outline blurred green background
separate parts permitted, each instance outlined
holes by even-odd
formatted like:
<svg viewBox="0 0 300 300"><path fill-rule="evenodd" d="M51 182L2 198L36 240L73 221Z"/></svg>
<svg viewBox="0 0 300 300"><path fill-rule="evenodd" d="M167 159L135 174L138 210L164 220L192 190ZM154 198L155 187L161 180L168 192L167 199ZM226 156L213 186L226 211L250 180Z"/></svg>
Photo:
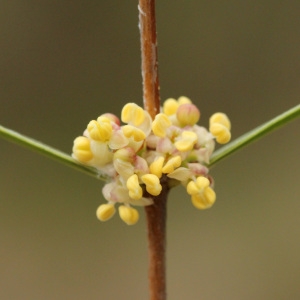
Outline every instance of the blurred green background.
<svg viewBox="0 0 300 300"><path fill-rule="evenodd" d="M216 182L217 202L209 211L198 211L191 205L189 197L180 186L170 193L168 209L168 295L170 300L225 299L300 299L300 273L299 124L299 119L218 164L210 171ZM0 123L70 154L74 138L82 133L88 122L106 111L119 115L123 105L130 101L142 105L137 1L33 1L1 1L0 20ZM129 228L117 216L107 223L100 223L95 216L97 206L105 202L101 193L103 183L6 141L0 139L0 299L28 300L37 299L148 299L147 282L147 245L143 209L138 225ZM207 126L209 116L218 110L230 115L233 126L233 139L299 103L300 89L300 4L299 0L187 1L174 0L157 2L157 18L159 49L159 69L162 99L184 95L190 97L200 108L202 114L201 125Z"/></svg>

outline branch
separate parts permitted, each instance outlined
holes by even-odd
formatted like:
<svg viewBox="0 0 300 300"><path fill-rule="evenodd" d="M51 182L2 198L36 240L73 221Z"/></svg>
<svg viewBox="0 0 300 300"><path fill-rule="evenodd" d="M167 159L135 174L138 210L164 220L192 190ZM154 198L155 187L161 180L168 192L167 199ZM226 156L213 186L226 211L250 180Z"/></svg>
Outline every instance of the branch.
<svg viewBox="0 0 300 300"><path fill-rule="evenodd" d="M157 45L156 29L155 6L155 0L139 0L138 11L139 9L139 24L141 43L142 76L143 80L143 91L144 107L146 111L148 111L152 118L153 119L158 112L159 114L160 108L159 83L158 72Z"/></svg>
<svg viewBox="0 0 300 300"><path fill-rule="evenodd" d="M210 167L231 154L251 143L255 141L269 133L293 120L297 119L300 115L300 104L285 112L265 123L252 130L236 139L230 143L216 151L212 155L210 162L208 166Z"/></svg>
<svg viewBox="0 0 300 300"><path fill-rule="evenodd" d="M47 157L55 160L66 165L93 177L107 182L107 178L104 175L100 174L98 170L94 168L80 164L79 162L75 160L69 155L63 152L45 144L21 134L17 132L0 125L0 136L6 139L19 145L23 146L39 153Z"/></svg>

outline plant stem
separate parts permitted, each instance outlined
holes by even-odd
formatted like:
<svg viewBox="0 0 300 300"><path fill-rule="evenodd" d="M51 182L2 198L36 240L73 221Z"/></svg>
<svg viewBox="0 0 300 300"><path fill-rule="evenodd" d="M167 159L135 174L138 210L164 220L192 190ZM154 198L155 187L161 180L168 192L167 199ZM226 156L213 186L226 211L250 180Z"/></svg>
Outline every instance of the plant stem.
<svg viewBox="0 0 300 300"><path fill-rule="evenodd" d="M44 155L49 158L53 159L88 175L100 180L107 181L106 177L99 173L98 169L80 164L69 155L63 152L45 144L0 125L0 138L3 138L22 146L26 147L32 150ZM272 131L300 117L300 105L298 105L274 118L262 125L246 133L227 145L214 152L208 167L212 166L219 162L223 159L249 144L266 135Z"/></svg>
<svg viewBox="0 0 300 300"><path fill-rule="evenodd" d="M153 198L154 204L146 207L145 210L147 218L148 238L149 264L149 278L150 300L166 300L166 269L165 265L166 231L166 209L167 197L169 189L166 180L162 184L163 178L161 182L163 188L161 194L156 197L149 195ZM155 8L155 0L139 0L139 22L141 46L142 75L143 81L143 97L145 110L149 112L153 120L160 110L159 84L158 71L157 47Z"/></svg>
<svg viewBox="0 0 300 300"><path fill-rule="evenodd" d="M162 185L162 191L160 195L155 197L152 196L154 201L153 205L147 206L145 208L147 218L148 240L149 262L149 278L150 300L166 300L166 261L165 257L166 249L166 212L167 200L169 189L167 183L167 179Z"/></svg>
<svg viewBox="0 0 300 300"><path fill-rule="evenodd" d="M208 166L210 167L231 154L238 150L255 141L278 128L293 120L297 119L300 115L300 104L296 106L283 113L267 122L248 132L233 141L225 146L214 152L211 158L210 162Z"/></svg>
<svg viewBox="0 0 300 300"><path fill-rule="evenodd" d="M98 170L92 167L86 166L81 164L69 155L61 151L40 142L21 134L17 132L0 125L0 136L8 140L17 144L28 148L39 153L44 155L49 158L53 159L66 165L82 172L100 180L107 181L107 177L101 174L100 174Z"/></svg>
<svg viewBox="0 0 300 300"><path fill-rule="evenodd" d="M160 109L159 83L158 70L157 47L156 27L155 8L155 0L139 0L139 26L140 30L141 50L142 71L143 85L143 93L144 107L149 113L153 119Z"/></svg>

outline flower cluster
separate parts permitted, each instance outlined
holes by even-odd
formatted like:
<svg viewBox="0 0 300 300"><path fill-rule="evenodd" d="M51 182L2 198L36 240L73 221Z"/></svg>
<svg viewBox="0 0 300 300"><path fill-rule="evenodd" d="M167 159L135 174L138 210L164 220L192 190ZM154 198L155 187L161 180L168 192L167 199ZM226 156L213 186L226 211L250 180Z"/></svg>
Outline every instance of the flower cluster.
<svg viewBox="0 0 300 300"><path fill-rule="evenodd" d="M107 113L100 116L95 120L90 121L83 135L74 140L73 152L72 157L82 163L97 168L101 174L106 174L111 180L102 188L103 196L108 202L99 206L96 213L99 220L105 221L111 218L115 213L116 203L120 204L118 208L120 217L127 225L134 225L139 219L139 212L131 206L144 206L153 204L152 196L158 196L162 190L162 179L179 181L186 189L194 206L199 209L205 209L211 207L215 201L216 196L212 186L213 180L208 174L207 164L214 149L215 141L222 144L226 143L231 139L230 129L231 125L227 116L222 113L215 113L210 119L209 130L196 124L200 118L200 110L186 97L181 97L177 100L170 98L165 101L160 112L153 121L147 111L133 103L128 103L123 107L121 115L122 125L118 117L112 114Z"/></svg>

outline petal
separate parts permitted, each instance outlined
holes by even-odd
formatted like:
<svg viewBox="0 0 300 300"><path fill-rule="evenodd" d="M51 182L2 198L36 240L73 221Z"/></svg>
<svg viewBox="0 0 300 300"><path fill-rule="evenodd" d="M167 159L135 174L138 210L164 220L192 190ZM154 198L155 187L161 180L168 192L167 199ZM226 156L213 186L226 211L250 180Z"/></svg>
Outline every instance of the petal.
<svg viewBox="0 0 300 300"><path fill-rule="evenodd" d="M174 171L168 174L167 176L170 178L176 179L177 180L183 182L187 181L193 174L192 173L188 168L183 167L179 167Z"/></svg>

